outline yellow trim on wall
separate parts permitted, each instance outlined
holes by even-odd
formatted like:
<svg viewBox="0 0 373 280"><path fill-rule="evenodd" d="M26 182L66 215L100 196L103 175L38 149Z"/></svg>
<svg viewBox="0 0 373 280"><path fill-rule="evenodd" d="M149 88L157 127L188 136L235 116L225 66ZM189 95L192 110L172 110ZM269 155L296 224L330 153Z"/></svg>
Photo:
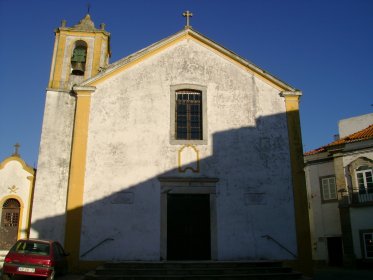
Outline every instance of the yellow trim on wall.
<svg viewBox="0 0 373 280"><path fill-rule="evenodd" d="M141 55L136 59L120 66L117 68L87 83L87 85L97 86L98 84L125 70L140 63L146 59L184 40L192 40L202 45L215 53L220 56L228 60L233 63L237 66L250 73L256 77L271 85L280 91L289 90L291 86L288 86L272 77L270 80L270 74L267 74L258 67L245 65L241 58L234 54L226 50L215 43L201 36L194 32L190 31L186 31L186 32L178 36L176 36L167 42L166 43L162 43L157 47L153 48Z"/></svg>
<svg viewBox="0 0 373 280"><path fill-rule="evenodd" d="M271 85L275 88L281 91L286 89L278 84L277 84L263 76L260 72L254 70L245 65L244 65L235 59L234 60L234 56L228 55L224 53L222 53L220 49L210 42L205 40L203 41L198 38L199 37L193 36L193 33L189 33L191 34L188 34L188 39L189 37L191 38L196 42L207 48L211 51L220 56L226 59L240 68L247 72L248 72L258 78Z"/></svg>
<svg viewBox="0 0 373 280"><path fill-rule="evenodd" d="M76 93L76 105L74 125L73 131L72 148L67 198L66 215L65 246L66 250L71 253L69 259L72 270L78 270L79 263L80 243L82 219L84 186L86 162L86 157L88 134L91 94L94 90L94 88L91 87L87 88L82 88L74 89Z"/></svg>
<svg viewBox="0 0 373 280"><path fill-rule="evenodd" d="M100 63L101 55L102 42L103 38L101 34L96 34L95 37L93 53L92 69L91 70L90 77L94 76L95 75L99 72Z"/></svg>
<svg viewBox="0 0 373 280"><path fill-rule="evenodd" d="M33 205L34 188L35 184L35 176L28 176L27 178L30 182L30 187L29 191L28 204L29 205L28 214L26 221L26 237L29 238L30 236L31 221Z"/></svg>
<svg viewBox="0 0 373 280"><path fill-rule="evenodd" d="M292 179L294 199L296 230L297 239L298 257L297 261L294 264L294 268L309 276L313 274L313 269L311 245L310 229L308 209L307 193L305 179L302 142L301 137L301 132L299 112L299 101L301 93L299 92L282 92L282 95L285 99L285 103L287 118L289 142L292 175Z"/></svg>
<svg viewBox="0 0 373 280"><path fill-rule="evenodd" d="M92 68L89 74L86 70L84 78L86 79L93 76L97 74L99 69L100 64L101 52L102 44L101 43L105 35L106 37L110 36L102 31L96 31L90 32L66 30L57 30L56 35L55 42L57 42L57 46L54 54L53 54L51 74L50 75L51 79L49 82L49 88L60 89L65 89L71 73L68 68L67 71L66 79L62 80L63 67L70 67L70 61L64 65L64 59L70 59L72 52L72 48L74 47L74 43L70 44L70 46L67 46L66 43L68 37L76 37L76 40L81 40L86 41L81 37L90 38L94 39L94 44L92 52ZM108 49L104 55L107 56Z"/></svg>
<svg viewBox="0 0 373 280"><path fill-rule="evenodd" d="M147 53L135 60L123 65L119 67L113 71L89 83L87 84L91 86L96 86L104 81L129 68L136 65L141 62L154 55L171 46L183 40L184 40L186 35L183 36L178 38L174 40L159 47L152 51Z"/></svg>
<svg viewBox="0 0 373 280"><path fill-rule="evenodd" d="M60 88L60 85L62 73L62 69L64 57L65 48L66 40L66 34L59 34L58 37L58 43L57 50L55 54L53 54L55 58L55 66L53 70L53 77L51 82L50 80L50 87L53 88Z"/></svg>
<svg viewBox="0 0 373 280"><path fill-rule="evenodd" d="M178 151L178 169L180 173L184 173L188 170L190 170L195 173L199 173L200 171L200 162L199 151L195 145L187 144L188 145L183 145ZM195 151L196 155L196 161L195 161L197 166L195 170L193 167L188 166L184 168L182 166L182 153L185 148L186 148L189 147L193 149Z"/></svg>
<svg viewBox="0 0 373 280"><path fill-rule="evenodd" d="M8 163L12 161L16 161L20 163L22 165L22 169L31 174L26 178L30 180L29 191L28 204L27 215L26 220L25 231L26 237L29 237L30 226L32 206L34 188L35 178L35 172L34 168L33 168L28 165L18 156L10 156L4 160L0 164L0 169L3 169ZM24 203L22 199L18 196L16 195L10 195L3 197L1 201L0 202L1 207L5 201L10 198L14 198L18 200L19 201L21 205L20 214L20 222L19 224L17 238L19 239L21 235L22 229L22 224L24 209Z"/></svg>
<svg viewBox="0 0 373 280"><path fill-rule="evenodd" d="M24 160L18 156L11 156L3 160L0 164L0 169L3 169L8 163L12 161L16 161L20 163L21 164L23 169L34 176L35 174L35 169L30 166L26 164Z"/></svg>

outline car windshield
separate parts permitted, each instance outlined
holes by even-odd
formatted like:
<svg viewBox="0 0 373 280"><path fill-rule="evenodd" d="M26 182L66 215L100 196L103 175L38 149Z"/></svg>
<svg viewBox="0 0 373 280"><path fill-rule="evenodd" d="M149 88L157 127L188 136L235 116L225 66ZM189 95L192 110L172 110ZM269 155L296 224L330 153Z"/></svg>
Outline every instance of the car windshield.
<svg viewBox="0 0 373 280"><path fill-rule="evenodd" d="M19 241L12 247L10 251L25 254L45 255L49 255L50 247L50 245L46 243L35 242L31 241Z"/></svg>

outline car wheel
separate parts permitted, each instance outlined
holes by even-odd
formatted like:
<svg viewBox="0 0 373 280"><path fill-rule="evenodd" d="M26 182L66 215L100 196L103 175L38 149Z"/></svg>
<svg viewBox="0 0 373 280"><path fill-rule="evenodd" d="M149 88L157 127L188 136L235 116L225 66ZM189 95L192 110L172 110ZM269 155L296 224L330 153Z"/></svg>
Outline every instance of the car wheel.
<svg viewBox="0 0 373 280"><path fill-rule="evenodd" d="M66 265L63 270L62 269L61 275L67 275L68 273L68 265Z"/></svg>
<svg viewBox="0 0 373 280"><path fill-rule="evenodd" d="M55 271L53 270L50 276L45 279L47 280L54 280L55 278Z"/></svg>
<svg viewBox="0 0 373 280"><path fill-rule="evenodd" d="M2 280L10 280L11 278L12 277L8 274L3 274L2 276Z"/></svg>

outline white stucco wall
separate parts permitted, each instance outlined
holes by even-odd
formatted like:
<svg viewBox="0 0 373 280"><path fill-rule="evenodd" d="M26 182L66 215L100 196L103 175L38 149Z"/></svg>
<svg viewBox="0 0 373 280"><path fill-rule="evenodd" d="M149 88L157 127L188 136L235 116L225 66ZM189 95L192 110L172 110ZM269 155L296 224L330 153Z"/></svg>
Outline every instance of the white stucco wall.
<svg viewBox="0 0 373 280"><path fill-rule="evenodd" d="M339 133L341 138L349 135L365 128L373 124L373 113L369 114L367 114L359 116L341 120L339 122Z"/></svg>
<svg viewBox="0 0 373 280"><path fill-rule="evenodd" d="M63 244L65 232L65 220L66 200L70 159L73 121L75 110L75 99L67 92L62 92L48 90L46 94L46 100L38 162L37 175L35 184L34 201L32 216L32 224L31 237L45 238L58 240Z"/></svg>
<svg viewBox="0 0 373 280"><path fill-rule="evenodd" d="M306 175L306 181L308 196L310 221L311 237L312 251L314 260L321 260L328 261L327 237L332 237L341 236L340 215L337 201L329 202L323 202L322 198L320 182L320 177L330 176L334 176L335 172L334 169L333 160L315 163L308 163L305 169ZM310 162L310 159L305 160Z"/></svg>
<svg viewBox="0 0 373 280"><path fill-rule="evenodd" d="M160 190L159 176L186 176L219 178L216 189L218 259L292 259L291 255L262 236L270 235L296 254L296 244L293 201L287 127L284 99L279 95L279 91L248 72L192 40L184 40L145 60L98 85L92 96L86 165L81 254L106 238L114 239L87 255L86 260L108 259L117 260L132 259L159 260L161 247ZM196 145L200 159L200 174L179 174L178 169L178 152L183 146L170 144L170 86L185 83L207 86L208 145ZM121 204L112 202L118 197L118 192L127 197Z"/></svg>

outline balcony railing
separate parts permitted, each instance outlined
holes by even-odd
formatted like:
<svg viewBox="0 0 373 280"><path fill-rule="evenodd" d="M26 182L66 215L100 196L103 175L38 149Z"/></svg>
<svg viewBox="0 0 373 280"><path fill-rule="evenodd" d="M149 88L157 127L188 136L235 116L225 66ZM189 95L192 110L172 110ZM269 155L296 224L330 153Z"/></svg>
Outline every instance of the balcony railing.
<svg viewBox="0 0 373 280"><path fill-rule="evenodd" d="M341 195L341 199L339 200L339 204L341 207L354 206L373 206L373 193L359 193L358 191L354 191L351 193L344 193Z"/></svg>

